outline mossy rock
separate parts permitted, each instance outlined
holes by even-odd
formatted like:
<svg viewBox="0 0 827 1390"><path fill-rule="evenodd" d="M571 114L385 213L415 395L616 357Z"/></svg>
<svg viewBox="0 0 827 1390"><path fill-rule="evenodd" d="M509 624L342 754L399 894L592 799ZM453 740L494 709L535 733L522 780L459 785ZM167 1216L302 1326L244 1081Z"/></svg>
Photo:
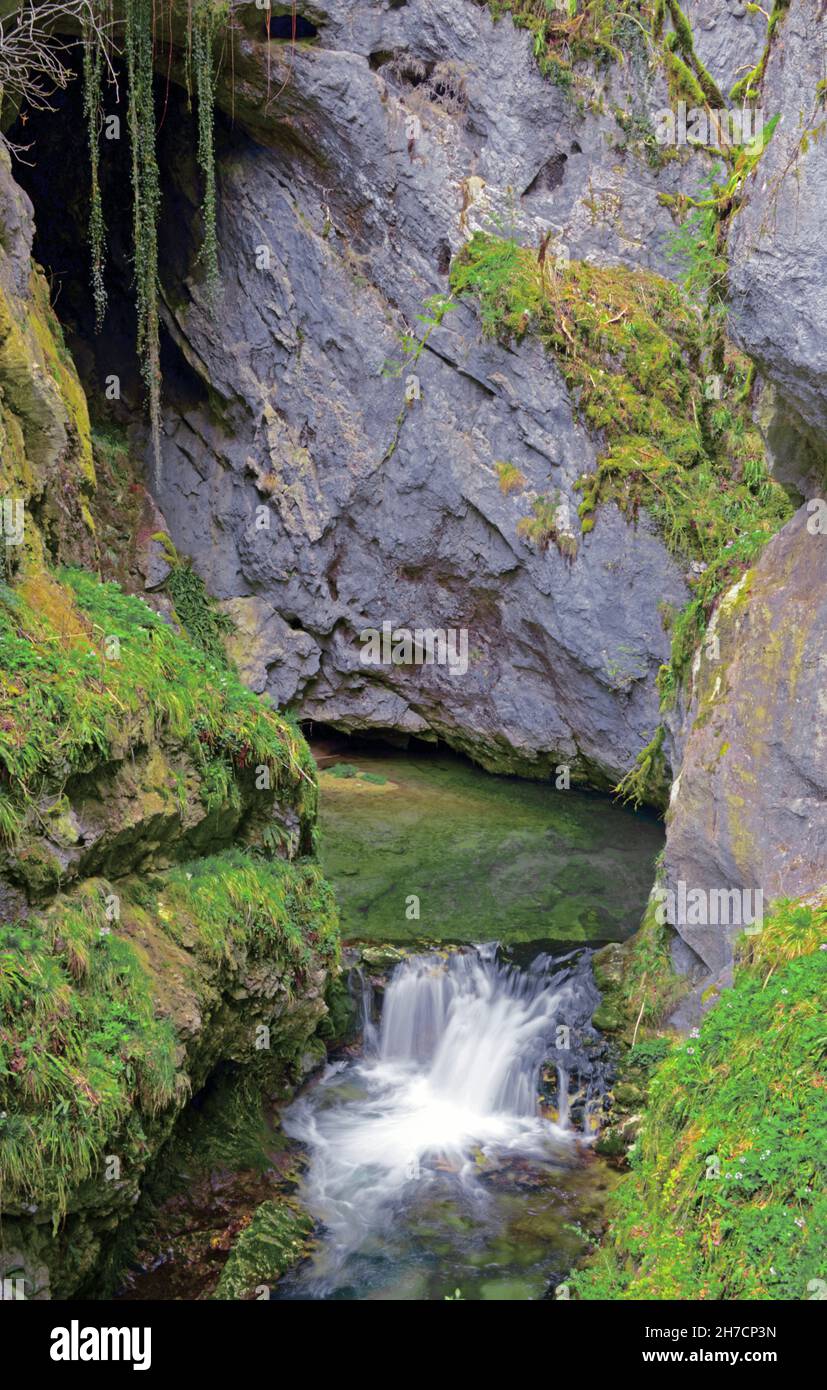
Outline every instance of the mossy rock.
<svg viewBox="0 0 827 1390"><path fill-rule="evenodd" d="M286 1095L325 1055L315 1031L326 1012L324 995L328 974L339 967L336 905L315 864L263 860L236 850L173 870L151 881L89 882L24 922L0 926L0 954L7 966L0 980L0 1035L17 1065L0 1072L0 1173L4 1214L0 1248L24 1251L28 1267L46 1265L54 1297L102 1293L128 1256L128 1236L140 1196L171 1163L169 1142L187 1122L189 1098L226 1079L251 1077L257 1095ZM26 1002L38 997L36 1017Z"/></svg>
<svg viewBox="0 0 827 1390"><path fill-rule="evenodd" d="M270 1289L285 1272L306 1256L314 1227L312 1220L294 1203L286 1199L265 1202L259 1207L250 1223L241 1233L230 1254L213 1295L215 1299L235 1300L267 1298Z"/></svg>
<svg viewBox="0 0 827 1390"><path fill-rule="evenodd" d="M605 1033L621 1033L626 1026L626 1017L622 1010L604 1001L593 1014L592 1020L593 1026Z"/></svg>

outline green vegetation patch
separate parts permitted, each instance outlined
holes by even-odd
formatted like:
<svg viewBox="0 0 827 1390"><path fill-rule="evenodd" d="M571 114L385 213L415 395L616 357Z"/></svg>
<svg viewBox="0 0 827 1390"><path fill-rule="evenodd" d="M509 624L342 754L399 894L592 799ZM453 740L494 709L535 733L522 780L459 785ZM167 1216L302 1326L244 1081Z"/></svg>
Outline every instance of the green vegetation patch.
<svg viewBox="0 0 827 1390"><path fill-rule="evenodd" d="M807 1299L824 1274L823 1255L827 1233L827 1080L825 1072L826 1029L823 1002L827 978L827 907L784 901L755 937L745 937L734 987L724 992L693 1034L677 1043L652 1075L645 1121L631 1157L632 1172L624 1178L611 1202L608 1241L570 1281L578 1296L587 1299Z"/></svg>
<svg viewBox="0 0 827 1390"><path fill-rule="evenodd" d="M582 479L581 518L591 520L600 501L614 500L633 521L643 506L653 516L670 550L683 560L721 561L723 549L749 537L757 549L791 512L786 494L766 475L760 436L748 420L723 404L710 408L705 378L701 376L702 340L698 315L677 286L651 273L623 267L609 268L574 262L558 273L534 251L509 240L477 232L452 267L452 287L457 294L471 293L478 297L484 330L492 336L520 339L530 330L554 353L583 420L606 441L596 472ZM740 386L748 364L734 353L720 388L724 400Z"/></svg>
<svg viewBox="0 0 827 1390"><path fill-rule="evenodd" d="M484 333L505 340L536 334L554 356L582 420L603 441L596 470L579 480L583 498L579 511L583 534L594 529L600 504L613 500L633 524L643 508L654 520L668 549L684 566L695 565L689 579L693 597L682 613L664 615L673 633L672 656L658 677L663 704L673 701L718 597L748 566L794 510L785 492L767 473L761 437L751 420L747 401L751 367L741 355L729 349L719 373L707 374L708 329L680 287L652 273L623 267L601 267L574 262L558 272L540 251L520 246L516 241L477 232L451 268L453 292L477 297ZM640 768L624 792L637 802L644 793ZM652 771L659 772L660 744L643 752ZM534 516L523 530L542 525L542 517Z"/></svg>
<svg viewBox="0 0 827 1390"><path fill-rule="evenodd" d="M316 803L315 766L299 730L246 689L233 671L215 662L170 627L142 601L79 570L66 570L56 579L42 573L15 590L0 589L0 835L9 844L15 843L27 814L44 790L59 792L73 774L89 771L96 765L165 736L184 744L202 772L202 797L208 809L239 801L238 773L266 765L271 774L271 787L312 819Z"/></svg>
<svg viewBox="0 0 827 1390"><path fill-rule="evenodd" d="M235 850L170 870L157 901L157 914L170 938L189 949L195 943L200 954L211 960L232 959L240 945L253 959L260 956L281 960L289 965L296 982L301 983L305 972L321 960L334 965L338 959L338 920L332 892L317 865L305 860L294 866L279 859L263 859ZM285 981L288 997L294 981L288 976Z"/></svg>
<svg viewBox="0 0 827 1390"><path fill-rule="evenodd" d="M586 64L598 69L621 60L639 34L643 38L650 32L652 5L646 0L568 0L564 4L556 5L545 0L488 0L490 10L496 21L508 13L516 26L529 30L532 36L533 52L543 75L565 89L577 92L577 65Z"/></svg>
<svg viewBox="0 0 827 1390"><path fill-rule="evenodd" d="M299 1261L308 1251L313 1225L312 1220L287 1198L262 1203L249 1225L241 1232L224 1267L213 1297L220 1299L254 1298L257 1287L271 1285L288 1269Z"/></svg>
<svg viewBox="0 0 827 1390"><path fill-rule="evenodd" d="M201 578L193 568L191 560L180 556L168 535L161 532L153 537L164 549L171 570L163 586L172 599L176 616L192 643L198 647L218 666L227 667L229 663L223 641L224 636L235 630L232 620L218 609Z"/></svg>
<svg viewBox="0 0 827 1390"><path fill-rule="evenodd" d="M176 1021L180 1010L191 1028L192 990L199 987L191 966L265 958L281 974L281 999L289 1001L301 995L309 970L338 961L337 913L331 892L314 863L261 859L235 851L201 860L156 879L126 881L113 919L113 889L103 880L89 880L81 890L25 922L0 925L0 1206L34 1202L60 1216L80 1183L100 1172L103 1155L116 1153L130 1179L152 1158L147 1126L163 1109L187 1099L191 1079L184 1070ZM272 1049L282 1062L292 1060L276 1022Z"/></svg>

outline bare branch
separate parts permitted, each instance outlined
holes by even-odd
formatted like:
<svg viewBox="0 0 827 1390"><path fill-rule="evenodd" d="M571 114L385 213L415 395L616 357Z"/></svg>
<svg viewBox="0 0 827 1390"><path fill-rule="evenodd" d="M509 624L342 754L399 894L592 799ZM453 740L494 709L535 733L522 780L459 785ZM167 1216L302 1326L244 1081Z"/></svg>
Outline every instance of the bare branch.
<svg viewBox="0 0 827 1390"><path fill-rule="evenodd" d="M75 73L67 60L77 41L60 31L67 26L95 36L109 59L106 25L102 22L98 6L91 0L22 0L13 14L0 15L0 108L6 100L17 107L28 106L34 109L50 109L51 98L56 91L65 89Z"/></svg>

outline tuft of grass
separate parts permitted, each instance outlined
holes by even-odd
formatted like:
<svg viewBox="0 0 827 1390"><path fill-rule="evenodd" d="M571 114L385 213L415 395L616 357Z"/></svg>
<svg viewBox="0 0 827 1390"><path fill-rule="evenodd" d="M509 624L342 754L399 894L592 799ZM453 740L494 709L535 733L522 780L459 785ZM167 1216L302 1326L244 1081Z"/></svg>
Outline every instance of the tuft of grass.
<svg viewBox="0 0 827 1390"><path fill-rule="evenodd" d="M525 487L526 479L522 472L512 462L499 461L495 464L500 490L506 496Z"/></svg>
<svg viewBox="0 0 827 1390"><path fill-rule="evenodd" d="M698 1036L682 1039L653 1073L643 1128L631 1157L632 1168L611 1199L609 1235L603 1247L569 1280L578 1297L586 1299L807 1299L813 1280L823 1279L823 1253L827 1236L827 1086L824 1073L827 1036L822 1005L827 975L827 905L785 902L777 904L759 934L744 939L734 984L703 1017Z"/></svg>
<svg viewBox="0 0 827 1390"><path fill-rule="evenodd" d="M543 495L537 497L533 503L531 515L520 519L517 525L517 534L531 542L544 552L552 542L566 559L573 560L577 553L577 538L559 525L559 494L555 494L550 497Z"/></svg>
<svg viewBox="0 0 827 1390"><path fill-rule="evenodd" d="M209 959L231 958L240 945L254 958L271 957L289 961L292 971L307 972L317 959L336 964L338 957L338 921L332 893L317 864L307 860L292 864L283 860L254 857L238 849L169 870L155 908L168 936L180 944L197 942L199 952Z"/></svg>
<svg viewBox="0 0 827 1390"><path fill-rule="evenodd" d="M170 1103L175 1092L176 1035L169 1020L156 1018L150 980L134 945L110 930L103 897L108 885L90 887L76 903L24 922L0 925L0 1205L8 1208L13 1202L33 1202L51 1209L56 1219L65 1211L74 1188L97 1171L108 1142L125 1125L136 1106L151 1116Z"/></svg>
<svg viewBox="0 0 827 1390"><path fill-rule="evenodd" d="M648 36L650 27L648 0L569 0L566 5L553 5L544 0L489 0L489 8L495 20L509 14L515 25L531 32L534 55L542 74L566 90L576 94L578 87L578 66L586 64L599 69L624 60L624 55L632 45Z"/></svg>

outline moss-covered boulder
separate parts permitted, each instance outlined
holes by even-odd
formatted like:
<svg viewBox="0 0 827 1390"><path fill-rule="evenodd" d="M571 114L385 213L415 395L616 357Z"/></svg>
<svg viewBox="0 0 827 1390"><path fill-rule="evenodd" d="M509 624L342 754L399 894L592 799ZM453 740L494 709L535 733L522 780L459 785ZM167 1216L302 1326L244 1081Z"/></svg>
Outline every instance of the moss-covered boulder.
<svg viewBox="0 0 827 1390"><path fill-rule="evenodd" d="M249 1225L242 1231L224 1267L213 1297L220 1299L241 1299L266 1298L272 1285L308 1252L314 1222L287 1198L262 1203Z"/></svg>
<svg viewBox="0 0 827 1390"><path fill-rule="evenodd" d="M796 897L819 890L827 879L827 736L823 719L824 697L823 633L827 615L827 547L818 514L803 507L765 549L755 565L722 598L694 668L692 696L686 721L680 779L667 820L665 884L676 896L681 880L686 889L724 894L727 911L719 923L710 912L706 921L677 923L677 929L706 974L702 989L728 967L739 926L781 894Z"/></svg>
<svg viewBox="0 0 827 1390"><path fill-rule="evenodd" d="M47 553L64 560L91 563L97 553L90 504L96 484L87 403L51 305L45 276L30 260L34 229L30 202L13 179L8 148L0 141L0 497L4 505L22 506L22 531L18 538L15 526L5 526L0 534L0 579L26 567L39 566Z"/></svg>
<svg viewBox="0 0 827 1390"><path fill-rule="evenodd" d="M174 869L159 877L126 879L117 885L93 879L24 922L0 927L0 1201L3 1214L0 1259L6 1269L22 1262L30 1293L45 1286L56 1297L98 1288L123 1245L124 1230L144 1185L164 1164L164 1147L184 1109L217 1072L253 1076L260 1090L281 1095L306 1073L309 1055L318 1063L315 1030L326 1013L323 991L338 958L337 918L331 892L313 863L263 859L237 850Z"/></svg>
<svg viewBox="0 0 827 1390"><path fill-rule="evenodd" d="M234 672L180 635L140 600L77 569L54 575L43 569L0 593L0 873L7 916L20 915L71 882L92 875L114 877L140 869L154 869L240 841L292 853L311 850L317 793L313 762L297 728L245 689Z"/></svg>
<svg viewBox="0 0 827 1390"><path fill-rule="evenodd" d="M647 1103L631 1158L632 1168L611 1199L609 1231L603 1246L571 1280L577 1297L589 1299L803 1300L816 1295L823 1275L823 1254L827 1229L827 1102L823 1078L825 1040L822 1002L827 979L827 908L822 900L780 903L760 934L745 938L733 988L724 991L692 1034L673 1043L653 1038L633 1048L628 1060L643 1074L651 1073Z"/></svg>

